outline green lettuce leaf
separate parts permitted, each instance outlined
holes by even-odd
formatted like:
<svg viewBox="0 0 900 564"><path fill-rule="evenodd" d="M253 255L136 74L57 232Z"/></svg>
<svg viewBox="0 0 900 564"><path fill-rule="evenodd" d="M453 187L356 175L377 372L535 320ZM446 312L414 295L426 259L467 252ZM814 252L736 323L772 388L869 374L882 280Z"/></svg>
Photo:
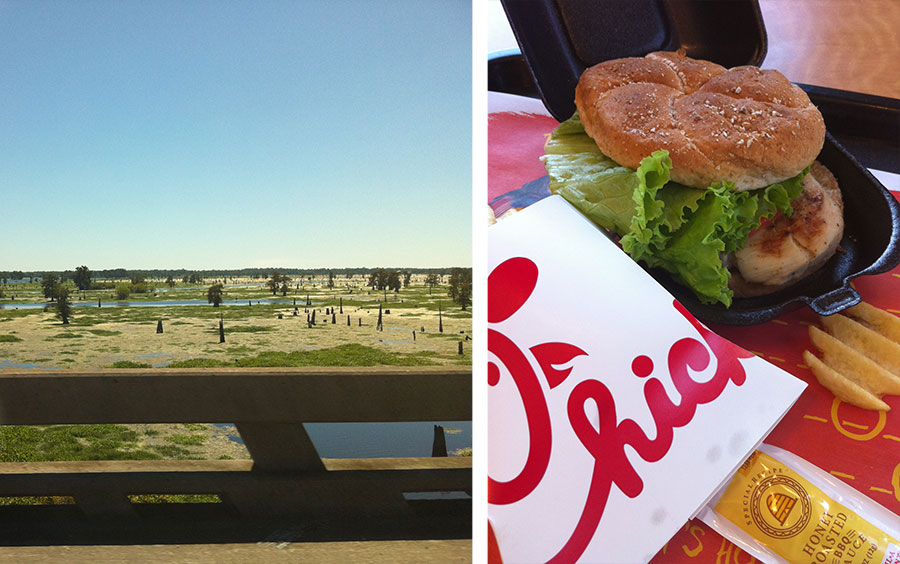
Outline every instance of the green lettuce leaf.
<svg viewBox="0 0 900 564"><path fill-rule="evenodd" d="M561 195L587 217L600 226L617 233L627 232L635 212L633 198L639 182L633 170L620 166L601 152L592 138L586 134L577 115L559 125L545 146L544 162L549 175L551 192Z"/></svg>
<svg viewBox="0 0 900 564"><path fill-rule="evenodd" d="M802 181L809 169L795 177L758 190L735 192L732 184L723 181L704 190L692 188L670 181L671 160L666 151L656 151L642 160L636 171L622 167L603 154L585 131L577 114L559 125L548 141L543 159L549 176L551 192L562 196L596 224L619 235L623 249L633 258L653 267L663 268L688 287L705 303L721 303L730 307L732 294L728 287L729 272L722 264L721 256L742 247L751 231L758 228L763 218L772 218L778 211L791 215L790 203L802 192Z"/></svg>

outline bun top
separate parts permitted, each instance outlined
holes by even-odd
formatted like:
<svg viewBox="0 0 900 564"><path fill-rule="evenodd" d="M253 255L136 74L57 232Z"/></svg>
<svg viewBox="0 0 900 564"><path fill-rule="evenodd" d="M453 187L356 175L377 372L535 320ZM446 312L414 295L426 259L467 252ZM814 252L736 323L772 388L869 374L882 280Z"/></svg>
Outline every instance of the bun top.
<svg viewBox="0 0 900 564"><path fill-rule="evenodd" d="M586 131L605 154L623 166L636 169L641 159L660 149L668 150L673 163L671 176L674 181L697 188L705 188L719 181L732 181L738 191L760 188L797 175L817 157L824 143L825 127L821 114L805 93L777 71L745 66L728 69L707 61L697 60L672 52L654 52L642 58L626 58L607 61L587 69L582 75L576 89L576 106Z"/></svg>

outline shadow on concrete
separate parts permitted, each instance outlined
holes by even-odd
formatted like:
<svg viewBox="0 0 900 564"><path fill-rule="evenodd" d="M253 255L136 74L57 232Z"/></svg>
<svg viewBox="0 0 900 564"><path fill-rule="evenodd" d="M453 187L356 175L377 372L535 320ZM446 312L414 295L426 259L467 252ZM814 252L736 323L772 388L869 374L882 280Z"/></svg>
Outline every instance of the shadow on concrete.
<svg viewBox="0 0 900 564"><path fill-rule="evenodd" d="M280 518L260 519L241 518L226 504L136 504L139 519L131 520L87 519L75 505L36 506L17 506L0 508L0 546L108 545L255 543L374 541L385 540L437 540L470 539L472 534L471 498L421 502L410 502L412 512L401 517L369 517L353 515L331 517L298 515Z"/></svg>

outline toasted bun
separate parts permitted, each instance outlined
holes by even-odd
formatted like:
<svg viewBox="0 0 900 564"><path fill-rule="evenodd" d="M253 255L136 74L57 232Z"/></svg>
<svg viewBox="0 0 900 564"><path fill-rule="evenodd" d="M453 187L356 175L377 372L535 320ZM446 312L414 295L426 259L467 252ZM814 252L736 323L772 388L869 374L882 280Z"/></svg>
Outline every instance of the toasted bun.
<svg viewBox="0 0 900 564"><path fill-rule="evenodd" d="M732 181L738 190L757 189L797 175L816 158L823 147L825 127L821 114L811 103L807 95L777 71L745 66L728 70L711 62L696 60L675 53L655 52L644 57L610 60L587 69L577 84L575 102L585 129L604 153L623 166L636 169L641 159L660 149L668 150L673 163L671 179L689 186L703 189L720 181Z"/></svg>
<svg viewBox="0 0 900 564"><path fill-rule="evenodd" d="M843 235L843 202L836 179L825 166L816 161L804 181L802 194L792 203L793 215L787 217L779 213L768 224L751 234L743 248L734 252L732 274L729 284L737 297L748 297L768 294L784 288L811 274L823 266L836 251Z"/></svg>

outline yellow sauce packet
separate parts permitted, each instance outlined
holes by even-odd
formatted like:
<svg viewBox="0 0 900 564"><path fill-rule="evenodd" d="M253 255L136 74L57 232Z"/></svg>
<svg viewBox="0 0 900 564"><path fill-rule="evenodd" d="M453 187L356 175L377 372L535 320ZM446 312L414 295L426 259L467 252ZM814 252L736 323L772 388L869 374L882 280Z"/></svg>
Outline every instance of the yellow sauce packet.
<svg viewBox="0 0 900 564"><path fill-rule="evenodd" d="M900 564L900 518L861 493L793 454L769 445L762 445L742 465L731 480L698 515L706 523L747 552L764 562L783 564Z"/></svg>

